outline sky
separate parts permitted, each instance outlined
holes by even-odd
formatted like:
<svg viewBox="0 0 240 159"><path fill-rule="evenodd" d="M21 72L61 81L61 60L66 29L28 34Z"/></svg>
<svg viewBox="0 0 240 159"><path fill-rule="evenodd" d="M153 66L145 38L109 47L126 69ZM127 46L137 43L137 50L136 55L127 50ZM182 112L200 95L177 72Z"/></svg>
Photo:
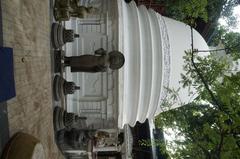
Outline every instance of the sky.
<svg viewBox="0 0 240 159"><path fill-rule="evenodd" d="M235 7L233 11L233 13L237 18L238 16L238 23L236 28L235 29L231 29L231 31L238 32L240 32L240 5L236 7ZM226 21L225 23L224 19L220 18L219 21L220 24L226 26Z"/></svg>

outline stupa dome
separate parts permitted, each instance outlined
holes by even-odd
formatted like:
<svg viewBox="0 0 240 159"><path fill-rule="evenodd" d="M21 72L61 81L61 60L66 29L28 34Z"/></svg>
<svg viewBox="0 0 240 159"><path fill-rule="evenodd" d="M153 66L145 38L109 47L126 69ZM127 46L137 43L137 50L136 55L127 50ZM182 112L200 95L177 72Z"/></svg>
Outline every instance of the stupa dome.
<svg viewBox="0 0 240 159"><path fill-rule="evenodd" d="M191 49L191 27L179 21L162 16L151 9L147 10L145 6L141 6L137 7L134 1L128 4L121 0L118 0L118 45L119 51L123 52L125 57L125 65L123 69L119 70L119 97L118 95L119 109L118 126L123 127L125 123L134 126L137 121L144 122L147 118L151 119L155 116L162 112L161 105L167 94L166 88L175 89L181 88L179 94L182 103L187 103L192 100L192 96L189 95L188 90L183 88L179 82L181 79L181 73L185 74L183 69L184 61L183 57L186 51ZM197 31L193 30L194 49L208 50L208 45L202 37ZM181 106L181 103L177 102L171 107L174 108Z"/></svg>

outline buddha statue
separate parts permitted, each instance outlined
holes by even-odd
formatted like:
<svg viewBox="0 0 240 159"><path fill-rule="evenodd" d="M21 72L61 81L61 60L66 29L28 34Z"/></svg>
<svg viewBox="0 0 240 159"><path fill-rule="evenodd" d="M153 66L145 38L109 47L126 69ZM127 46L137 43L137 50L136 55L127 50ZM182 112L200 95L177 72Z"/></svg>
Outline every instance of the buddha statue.
<svg viewBox="0 0 240 159"><path fill-rule="evenodd" d="M56 21L67 21L71 18L69 17L84 18L89 14L93 14L98 13L98 9L93 7L88 7L82 6L80 5L78 0L55 0L54 9L54 17Z"/></svg>
<svg viewBox="0 0 240 159"><path fill-rule="evenodd" d="M96 50L94 55L85 55L68 57L64 57L64 65L67 67L71 67L71 72L93 72L91 73L98 72L105 72L109 68L113 70L116 70L121 68L124 64L125 60L124 56L121 52L117 51L112 51L108 53L103 49L101 48L97 50Z"/></svg>

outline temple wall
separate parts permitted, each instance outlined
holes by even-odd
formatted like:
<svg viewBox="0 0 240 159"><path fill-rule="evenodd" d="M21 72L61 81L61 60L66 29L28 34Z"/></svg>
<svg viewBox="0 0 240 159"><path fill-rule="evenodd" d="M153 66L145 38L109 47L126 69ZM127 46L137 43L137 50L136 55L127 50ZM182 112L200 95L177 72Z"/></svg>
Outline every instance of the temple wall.
<svg viewBox="0 0 240 159"><path fill-rule="evenodd" d="M113 122L117 122L117 97L116 99L117 91L117 83L115 83L117 76L117 72L110 70L106 72L100 73L71 73L69 68L66 72L66 77L68 81L73 81L82 88L81 90L76 92L74 95L69 95L67 98L67 110L70 112L74 112L80 115L88 117L89 123L94 123L94 120L98 119L97 125L101 125L104 127L110 127L114 126ZM71 21L65 22L65 27L73 29L80 35L80 38L75 40L74 43L67 44L65 48L67 56L77 56L85 54L94 54L94 51L100 48L110 51L116 49L116 41L114 41L113 28L113 21L115 14L110 12L114 12L114 8L112 8L116 2L112 1L104 0L87 1L82 0L81 3L86 6L93 6L99 9L100 14L96 15L90 15L84 19L72 19Z"/></svg>

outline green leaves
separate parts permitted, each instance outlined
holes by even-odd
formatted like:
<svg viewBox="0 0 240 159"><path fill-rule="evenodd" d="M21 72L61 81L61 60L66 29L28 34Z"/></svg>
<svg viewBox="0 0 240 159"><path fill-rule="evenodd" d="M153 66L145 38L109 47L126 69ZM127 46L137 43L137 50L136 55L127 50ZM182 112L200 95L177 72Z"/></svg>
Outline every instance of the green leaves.
<svg viewBox="0 0 240 159"><path fill-rule="evenodd" d="M155 122L157 127L165 128L170 128L175 131L177 135L184 136L184 140L175 139L172 144L168 144L173 151L169 151L172 158L193 158L198 159L206 158L210 159L227 158L239 158L240 154L240 72L234 71L233 60L236 66L237 62L240 58L240 34L232 32L225 28L220 26L216 31L211 44L215 46L220 45L224 48L227 55L220 56L218 52L213 51L210 55L204 57L200 56L201 52L188 50L186 51L186 55L183 57L185 61L183 68L186 73L181 75L182 79L180 82L183 88L187 88L194 87L198 94L194 102L173 110L167 109L179 99L178 92L180 88L176 90L167 87L169 96L164 101L162 106L166 112L162 113L156 117ZM166 14L171 17L189 24L193 26L196 19L203 19L212 23L216 22L220 15L227 17L230 21L234 22L231 9L240 1L232 0L227 1L223 0L215 0L211 1L203 0L176 0L166 0L161 2L166 5Z"/></svg>
<svg viewBox="0 0 240 159"><path fill-rule="evenodd" d="M160 0L161 4L165 5L167 17L168 16L178 20L183 21L188 24L192 24L194 23L194 19L199 18L204 19L202 20L207 21L208 19L208 14L206 9L207 3L208 5L207 0L200 0L202 1L196 0L163 0L165 1L161 1Z"/></svg>
<svg viewBox="0 0 240 159"><path fill-rule="evenodd" d="M212 54L205 57L198 56L198 54L194 52L194 61L196 61L196 65L200 73L218 102L215 102L203 83L203 81L199 76L192 64L191 57L192 53L190 51L186 51L186 56L184 57L185 63L184 69L187 73L181 75L182 79L181 83L183 87L194 86L199 94L192 104L190 103L182 107L162 113L156 117L155 122L157 127L170 128L177 131L179 136L184 136L184 140L175 140L173 146L174 151L170 151L172 157L177 158L209 158L211 159L228 157L229 158L237 158L240 153L240 149L237 143L240 142L240 73L231 74L231 60L235 59L231 57L218 57ZM178 91L168 89L168 93L173 95L165 102L170 104L172 100L178 100Z"/></svg>
<svg viewBox="0 0 240 159"><path fill-rule="evenodd" d="M219 45L226 49L226 53L230 55L233 59L234 60L235 60L240 58L240 33L236 32L230 32L229 29L228 29L223 26L218 26L218 27L215 32L211 41L210 40L210 45L213 46L217 46Z"/></svg>

